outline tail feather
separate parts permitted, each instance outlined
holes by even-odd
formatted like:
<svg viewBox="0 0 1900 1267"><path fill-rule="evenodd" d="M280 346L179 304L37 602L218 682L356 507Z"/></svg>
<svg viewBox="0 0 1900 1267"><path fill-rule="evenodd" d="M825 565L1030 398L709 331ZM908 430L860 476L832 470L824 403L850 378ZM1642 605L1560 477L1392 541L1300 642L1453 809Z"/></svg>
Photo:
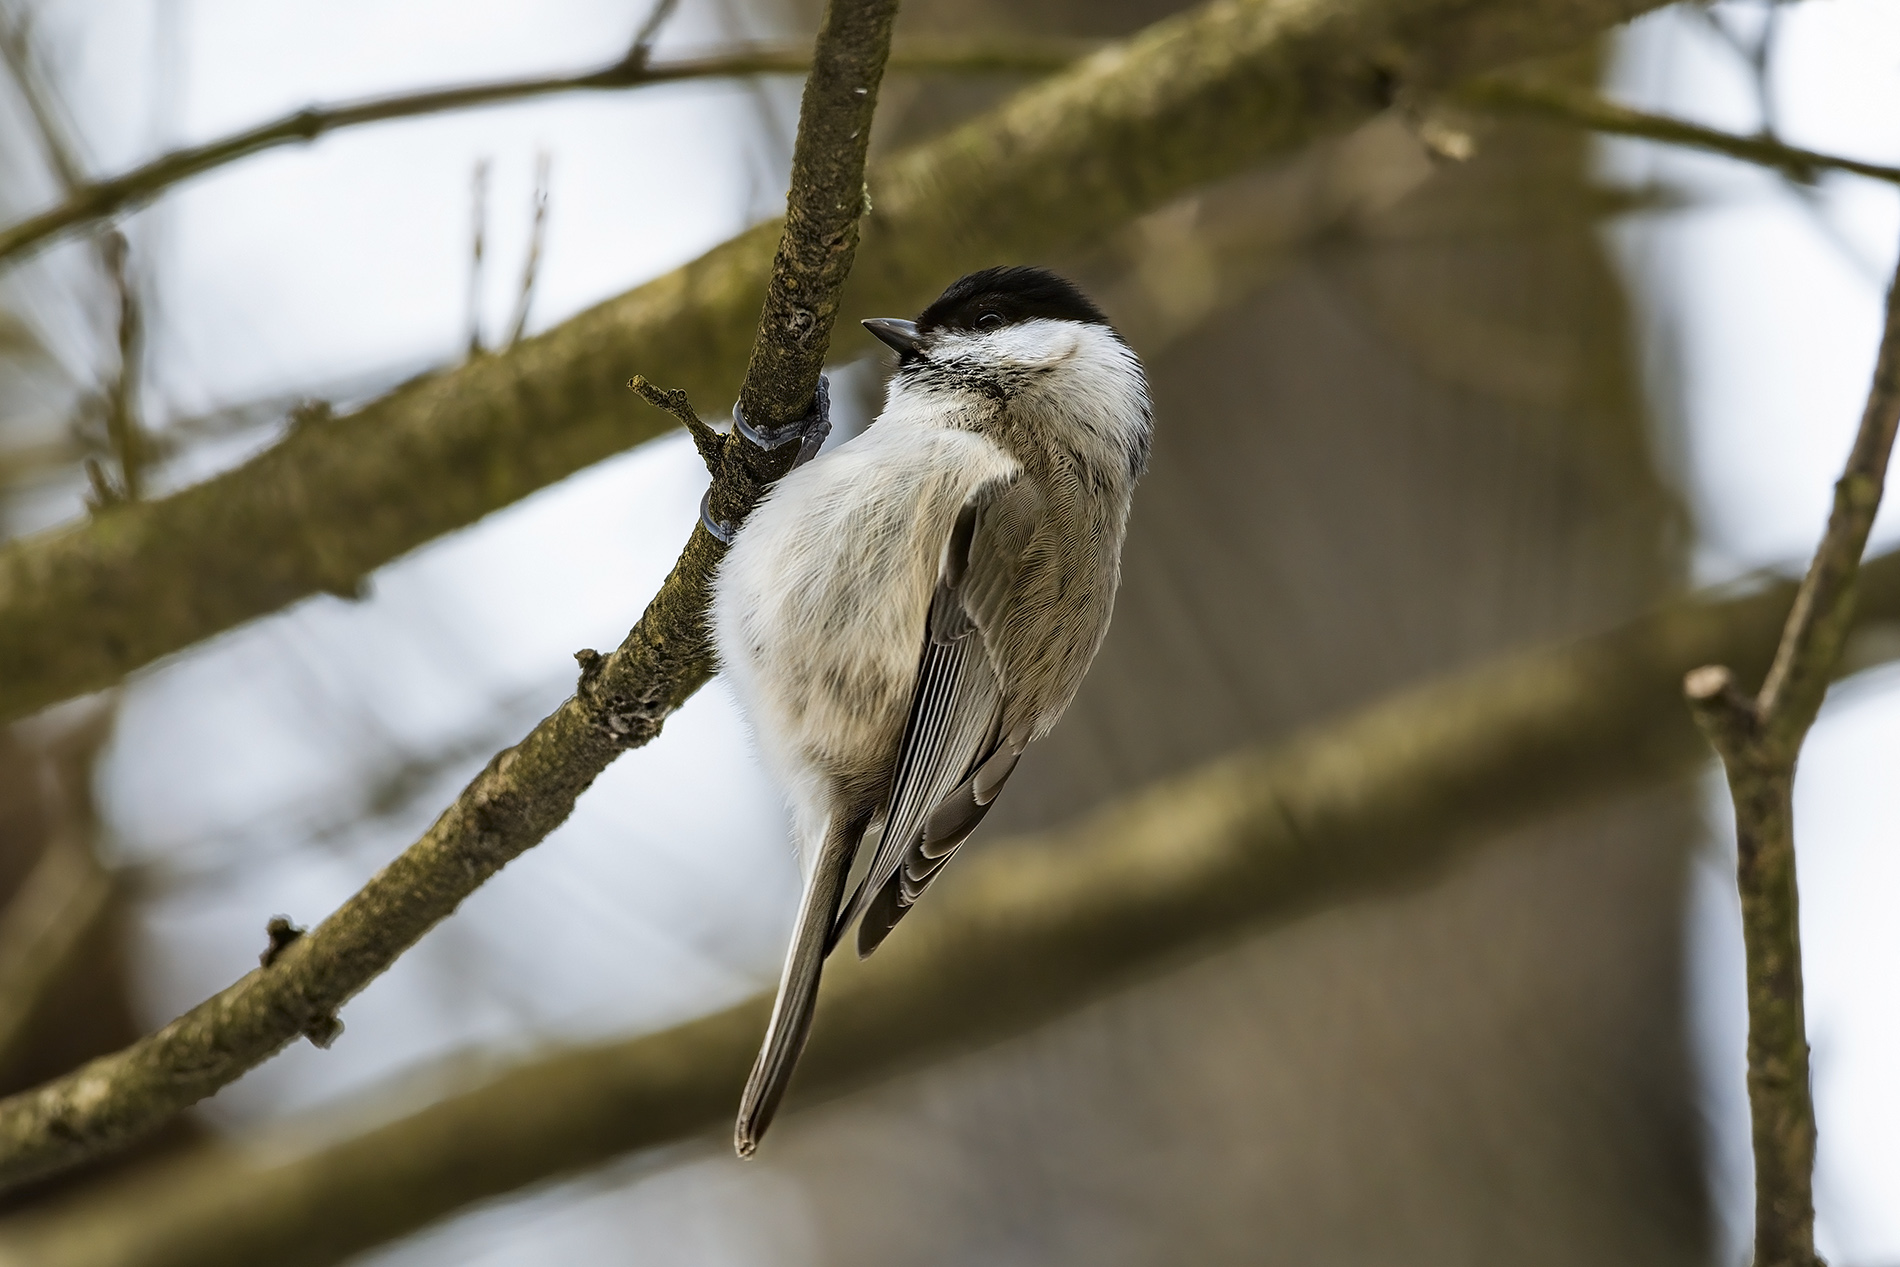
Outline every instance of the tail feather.
<svg viewBox="0 0 1900 1267"><path fill-rule="evenodd" d="M850 865L866 827L866 817L848 818L835 812L805 892L766 1035L743 1093L734 1135L735 1149L741 1158L752 1156L775 1115L808 1037L824 960L835 941L834 927Z"/></svg>

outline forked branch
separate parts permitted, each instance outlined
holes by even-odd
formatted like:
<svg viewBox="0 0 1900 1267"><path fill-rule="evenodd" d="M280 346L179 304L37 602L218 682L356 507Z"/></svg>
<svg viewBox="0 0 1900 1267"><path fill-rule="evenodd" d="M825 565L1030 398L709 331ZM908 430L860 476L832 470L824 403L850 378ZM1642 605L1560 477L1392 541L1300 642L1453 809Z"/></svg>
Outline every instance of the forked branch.
<svg viewBox="0 0 1900 1267"><path fill-rule="evenodd" d="M1835 495L1828 528L1798 591L1771 667L1757 695L1745 695L1728 667L1711 664L1688 673L1684 689L1698 722L1722 758L1735 807L1749 1005L1748 1072L1756 1178L1756 1264L1760 1267L1809 1267L1820 1262L1813 1247L1812 1173L1816 1138L1803 1001L1792 799L1796 760L1838 664L1855 611L1862 556L1880 501L1900 413L1900 274L1898 270L1888 297L1886 325L1865 412Z"/></svg>

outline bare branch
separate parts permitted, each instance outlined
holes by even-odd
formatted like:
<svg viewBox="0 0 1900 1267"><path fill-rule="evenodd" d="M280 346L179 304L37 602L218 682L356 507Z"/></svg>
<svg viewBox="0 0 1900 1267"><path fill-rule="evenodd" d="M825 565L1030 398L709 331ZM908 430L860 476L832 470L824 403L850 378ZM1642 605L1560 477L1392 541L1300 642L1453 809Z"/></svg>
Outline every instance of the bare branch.
<svg viewBox="0 0 1900 1267"><path fill-rule="evenodd" d="M810 63L809 50L788 46L762 47L713 56L647 65L646 50L637 45L627 58L603 68L570 75L510 79L374 98L330 106L312 106L224 138L167 153L117 177L75 185L64 203L0 230L0 261L11 260L64 234L148 202L175 185L267 149L313 141L328 133L368 124L496 105L570 92L615 91L690 80L807 73ZM890 69L912 73L1041 74L1064 68L1093 46L1071 41L1033 41L1015 38L1005 41L934 41L894 54Z"/></svg>
<svg viewBox="0 0 1900 1267"><path fill-rule="evenodd" d="M1034 1025L1243 928L1296 917L1328 899L1382 890L1476 848L1502 827L1693 770L1706 753L1675 694L1683 666L1718 657L1761 670L1794 594L1792 584L1739 600L1686 602L1596 639L1508 659L1402 694L1278 748L1242 752L1046 836L987 846L961 862L874 961L845 956L827 973L820 1023L793 1094L804 1105L853 1090L885 1074ZM559 1053L517 1068L397 1121L324 1147L217 1146L11 1224L0 1235L0 1260L49 1267L247 1267L255 1262L320 1267L420 1227L465 1205L638 1150L724 1127L753 1053L767 998L656 1034ZM1900 618L1900 555L1866 568L1864 617Z"/></svg>
<svg viewBox="0 0 1900 1267"><path fill-rule="evenodd" d="M728 408L749 348L777 228L766 224L687 265L500 354L416 381L353 414L300 427L244 465L173 495L0 548L0 719L118 680L122 674L198 640L317 592L353 592L362 576L410 549L658 433L656 416L632 409L621 387L633 369L648 370L713 414ZM1659 0L1539 0L1533 21L1520 0L1331 0L1292 23L1274 0L1236 0L1177 16L870 172L875 205L841 315L858 318L916 310L956 274L1007 259L1033 259L1084 245L1191 188L1361 124L1385 108L1397 73L1430 90L1459 76L1562 50Z"/></svg>
<svg viewBox="0 0 1900 1267"><path fill-rule="evenodd" d="M1792 797L1797 758L1839 664L1855 612L1862 556L1879 505L1900 415L1900 271L1889 288L1886 324L1866 408L1835 497L1827 530L1797 593L1771 667L1757 696L1740 691L1733 671L1715 664L1689 672L1683 684L1692 712L1723 760L1735 809L1749 1000L1748 1072L1756 1172L1756 1263L1762 1267L1809 1267L1820 1262L1813 1245L1812 1177L1815 1133L1803 999Z"/></svg>
<svg viewBox="0 0 1900 1267"><path fill-rule="evenodd" d="M1743 136L1708 128L1680 119L1631 109L1605 100L1593 94L1553 84L1530 82L1518 77L1487 76L1462 83L1446 97L1456 104L1486 111L1544 118L1607 134L1636 137L1711 151L1776 169L1804 182L1820 170L1835 170L1900 185L1900 168L1869 163L1787 145L1768 136Z"/></svg>
<svg viewBox="0 0 1900 1267"><path fill-rule="evenodd" d="M565 819L577 798L613 758L657 735L667 716L709 677L713 663L704 620L712 572L725 546L702 526L696 526L676 566L620 648L604 658L587 653L577 693L514 747L498 755L421 839L315 929L285 944L272 935L273 955L252 974L148 1038L29 1093L0 1102L0 1184L58 1171L128 1143L269 1057L300 1034L325 1047L341 1032L335 1011L491 875ZM744 394L753 427L767 432L800 419L815 397L840 290L854 260L869 134L898 0L830 0L804 92L785 228L773 267ZM739 523L769 484L787 470L797 448L761 449L736 434L728 438L715 468L711 502L723 520ZM800 321L783 319L795 291Z"/></svg>
<svg viewBox="0 0 1900 1267"><path fill-rule="evenodd" d="M144 351L144 329L143 310L131 270L130 246L123 234L113 231L102 236L99 243L102 260L112 283L118 306L116 350L119 358L105 392L106 434L119 469L119 488L124 500L135 502L143 497L143 477L148 455L144 429L139 419L139 387Z"/></svg>
<svg viewBox="0 0 1900 1267"><path fill-rule="evenodd" d="M503 346L511 348L523 338L538 278L539 265L544 247L549 194L550 156L545 149L537 153L530 234L516 306L510 324L508 336Z"/></svg>

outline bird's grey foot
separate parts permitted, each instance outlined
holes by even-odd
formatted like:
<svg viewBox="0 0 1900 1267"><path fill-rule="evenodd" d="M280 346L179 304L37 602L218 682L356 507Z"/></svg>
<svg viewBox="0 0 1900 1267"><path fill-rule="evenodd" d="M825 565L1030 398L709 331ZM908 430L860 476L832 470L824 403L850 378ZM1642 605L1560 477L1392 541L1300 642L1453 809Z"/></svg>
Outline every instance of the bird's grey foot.
<svg viewBox="0 0 1900 1267"><path fill-rule="evenodd" d="M712 488L708 487L701 500L699 510L701 524L711 535L724 544L731 545L735 531L734 527L727 521L714 519L710 512L710 500Z"/></svg>
<svg viewBox="0 0 1900 1267"><path fill-rule="evenodd" d="M767 451L775 451L794 441L800 444L791 469L795 470L816 456L830 430L828 378L821 374L810 409L803 418L770 430L756 428L747 421L738 405L733 406L735 427L746 440Z"/></svg>
<svg viewBox="0 0 1900 1267"><path fill-rule="evenodd" d="M735 429L747 440L761 449L775 451L795 441L800 444L790 469L795 470L817 455L830 430L828 378L821 374L811 407L804 417L783 426L766 430L756 428L747 421L740 406L735 403L733 411ZM736 528L727 521L715 519L710 512L710 487L700 502L700 521L707 531L722 543L731 544Z"/></svg>

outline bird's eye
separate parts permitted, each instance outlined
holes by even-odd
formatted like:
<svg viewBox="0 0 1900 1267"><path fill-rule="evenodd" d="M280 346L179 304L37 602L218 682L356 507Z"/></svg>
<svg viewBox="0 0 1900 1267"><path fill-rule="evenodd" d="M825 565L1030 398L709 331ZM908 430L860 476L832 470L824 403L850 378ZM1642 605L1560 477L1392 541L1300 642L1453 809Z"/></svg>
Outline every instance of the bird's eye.
<svg viewBox="0 0 1900 1267"><path fill-rule="evenodd" d="M998 329L1004 325L1004 319L1000 314L993 312L988 312L981 315L976 322L976 326L980 329Z"/></svg>

